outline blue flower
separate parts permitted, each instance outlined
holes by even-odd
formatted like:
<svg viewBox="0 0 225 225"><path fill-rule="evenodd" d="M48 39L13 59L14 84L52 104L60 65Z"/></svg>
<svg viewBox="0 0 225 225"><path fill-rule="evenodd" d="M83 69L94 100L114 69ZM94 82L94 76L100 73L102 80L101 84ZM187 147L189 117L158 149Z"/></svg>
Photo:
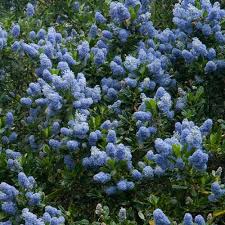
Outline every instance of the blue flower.
<svg viewBox="0 0 225 225"><path fill-rule="evenodd" d="M115 100L117 96L117 92L118 93L114 88L109 88L107 92L107 97L111 100Z"/></svg>
<svg viewBox="0 0 225 225"><path fill-rule="evenodd" d="M106 147L106 151L107 155L114 158L116 154L116 150L117 152L116 146L112 143L108 143Z"/></svg>
<svg viewBox="0 0 225 225"><path fill-rule="evenodd" d="M51 130L54 135L58 134L60 130L60 126L59 122L54 122L52 125L52 130Z"/></svg>
<svg viewBox="0 0 225 225"><path fill-rule="evenodd" d="M14 38L15 36L15 38L19 37L20 33L20 28L19 24L14 24L11 30L11 32Z"/></svg>
<svg viewBox="0 0 225 225"><path fill-rule="evenodd" d="M97 49L96 53L94 55L94 63L98 66L102 65L103 63L104 65L105 59L105 54L103 50L101 49Z"/></svg>
<svg viewBox="0 0 225 225"><path fill-rule="evenodd" d="M151 166L146 166L143 168L143 172L142 173L144 178L148 178L147 179L155 177L154 176L154 171Z"/></svg>
<svg viewBox="0 0 225 225"><path fill-rule="evenodd" d="M214 48L210 48L208 51L208 55L207 56L208 60L213 60L216 56L216 52Z"/></svg>
<svg viewBox="0 0 225 225"><path fill-rule="evenodd" d="M111 179L111 175L107 173L101 172L97 173L99 174L94 175L93 179L95 180L93 181L97 181L96 182L104 184L110 181Z"/></svg>
<svg viewBox="0 0 225 225"><path fill-rule="evenodd" d="M14 121L14 117L12 112L8 112L6 115L5 121L6 125L6 126L11 127L12 126Z"/></svg>
<svg viewBox="0 0 225 225"><path fill-rule="evenodd" d="M151 21L147 21L143 23L142 24L139 30L140 34L146 36L150 37L154 37L157 33L156 29L154 27L152 22Z"/></svg>
<svg viewBox="0 0 225 225"><path fill-rule="evenodd" d="M94 39L97 35L98 33L98 27L94 24L93 24L90 29L89 32L89 37Z"/></svg>
<svg viewBox="0 0 225 225"><path fill-rule="evenodd" d="M107 30L103 30L102 33L103 37L107 39L112 39L113 36L111 32Z"/></svg>
<svg viewBox="0 0 225 225"><path fill-rule="evenodd" d="M37 50L32 46L28 44L24 43L22 43L22 48L26 54L27 54L32 58L33 58L37 57L39 53L38 54L38 50Z"/></svg>
<svg viewBox="0 0 225 225"><path fill-rule="evenodd" d="M61 146L61 142L57 140L53 139L51 139L49 140L49 144L54 150L58 150Z"/></svg>
<svg viewBox="0 0 225 225"><path fill-rule="evenodd" d="M193 38L192 44L192 48L195 52L196 53L198 54L196 55L207 56L208 52L206 46L207 45L205 45L197 38Z"/></svg>
<svg viewBox="0 0 225 225"><path fill-rule="evenodd" d="M124 79L126 80L125 81L128 86L132 88L135 88L137 85L137 81L138 80L134 79L128 77Z"/></svg>
<svg viewBox="0 0 225 225"><path fill-rule="evenodd" d="M11 215L15 215L16 211L17 211L16 204L12 202L4 202L1 207L3 212L4 212Z"/></svg>
<svg viewBox="0 0 225 225"><path fill-rule="evenodd" d="M180 169L182 169L180 170L184 169L185 164L182 158L177 158L176 161L175 166Z"/></svg>
<svg viewBox="0 0 225 225"><path fill-rule="evenodd" d="M214 182L211 186L211 189L214 195L215 194L216 196L220 196L221 194L221 188L218 182Z"/></svg>
<svg viewBox="0 0 225 225"><path fill-rule="evenodd" d="M54 47L49 41L44 47L44 52L51 60L54 56Z"/></svg>
<svg viewBox="0 0 225 225"><path fill-rule="evenodd" d="M184 216L184 217L183 221L184 225L193 225L193 219L191 214L190 213L186 213Z"/></svg>
<svg viewBox="0 0 225 225"><path fill-rule="evenodd" d="M40 94L41 92L41 87L39 83L30 83L29 86L28 90L27 88L27 93L32 96L35 96Z"/></svg>
<svg viewBox="0 0 225 225"><path fill-rule="evenodd" d="M222 189L219 183L218 182L214 182L213 184L212 182L211 188L212 194L209 195L208 198L209 201L214 202L218 201L219 199L220 198L225 195L225 189Z"/></svg>
<svg viewBox="0 0 225 225"><path fill-rule="evenodd" d="M156 83L155 82L150 80L149 78L145 78L143 81L143 82L140 83L140 88L143 92L145 90L149 90L153 91L155 89L156 85Z"/></svg>
<svg viewBox="0 0 225 225"><path fill-rule="evenodd" d="M107 136L107 140L106 138L107 142L107 143L111 143L115 144L117 140L116 136L116 132L113 130L109 130Z"/></svg>
<svg viewBox="0 0 225 225"><path fill-rule="evenodd" d="M176 110L180 110L179 111L184 109L186 105L187 101L187 99L184 95L184 97L180 97L177 99L176 106L175 105Z"/></svg>
<svg viewBox="0 0 225 225"><path fill-rule="evenodd" d="M55 36L55 40L57 43L61 43L62 41L62 35L60 33L56 33Z"/></svg>
<svg viewBox="0 0 225 225"><path fill-rule="evenodd" d="M153 216L155 224L156 225L170 225L171 223L168 218L163 212L161 209L156 209L155 211L154 209Z"/></svg>
<svg viewBox="0 0 225 225"><path fill-rule="evenodd" d="M78 1L74 1L76 2L73 2L72 6L73 10L77 12L78 10L79 12L80 7L80 3Z"/></svg>
<svg viewBox="0 0 225 225"><path fill-rule="evenodd" d="M34 206L36 206L40 204L41 198L41 193L38 193L28 192L27 191L26 196L28 200L28 204Z"/></svg>
<svg viewBox="0 0 225 225"><path fill-rule="evenodd" d="M6 152L7 159L8 158L16 159L21 157L22 156L20 152L12 151L14 150L7 149Z"/></svg>
<svg viewBox="0 0 225 225"><path fill-rule="evenodd" d="M63 127L60 129L60 133L65 136L71 136L73 132L72 129L66 128L67 127Z"/></svg>
<svg viewBox="0 0 225 225"><path fill-rule="evenodd" d="M57 208L50 206L46 206L45 208L45 212L49 213L51 216L57 216L61 215L61 210L58 210Z"/></svg>
<svg viewBox="0 0 225 225"><path fill-rule="evenodd" d="M215 33L215 37L216 39L220 44L224 44L225 42L225 35L220 31L219 31Z"/></svg>
<svg viewBox="0 0 225 225"><path fill-rule="evenodd" d="M76 62L71 55L67 52L62 56L62 60L66 61L69 65L75 65L76 63Z"/></svg>
<svg viewBox="0 0 225 225"><path fill-rule="evenodd" d="M211 119L208 119L200 126L200 130L203 135L205 135L209 134L212 128L213 122Z"/></svg>
<svg viewBox="0 0 225 225"><path fill-rule="evenodd" d="M120 76L125 74L125 72L124 68L120 65L113 61L110 63L111 72L112 70L113 75L119 75Z"/></svg>
<svg viewBox="0 0 225 225"><path fill-rule="evenodd" d="M7 136L3 136L2 139L1 139L3 144L8 144L9 142L9 140Z"/></svg>
<svg viewBox="0 0 225 225"><path fill-rule="evenodd" d="M69 170L73 170L75 166L75 162L74 161L70 155L65 155L64 158L64 162L66 166Z"/></svg>
<svg viewBox="0 0 225 225"><path fill-rule="evenodd" d="M120 180L117 184L117 186L118 190L122 191L126 191L131 190L134 188L134 183L132 182L130 182L126 180Z"/></svg>
<svg viewBox="0 0 225 225"><path fill-rule="evenodd" d="M206 223L204 219L201 215L197 215L194 220L194 222L198 225L206 225Z"/></svg>
<svg viewBox="0 0 225 225"><path fill-rule="evenodd" d="M95 14L95 18L96 22L102 24L106 22L106 20L104 16L99 12L96 12Z"/></svg>
<svg viewBox="0 0 225 225"><path fill-rule="evenodd" d="M162 68L161 61L159 59L155 59L155 60L151 62L148 66L149 71L154 74L157 75L161 73L162 72Z"/></svg>
<svg viewBox="0 0 225 225"><path fill-rule="evenodd" d="M165 171L159 166L156 166L154 170L154 174L159 177L163 175Z"/></svg>
<svg viewBox="0 0 225 225"><path fill-rule="evenodd" d="M84 158L82 163L85 168L97 168L104 165L107 161L108 157L106 153L107 152L101 151L96 147L92 147L91 150L91 156L89 157Z"/></svg>
<svg viewBox="0 0 225 225"><path fill-rule="evenodd" d="M28 208L24 208L22 211L22 217L24 220L25 224L40 224L43 222L40 218L39 220L36 215L28 211L30 210Z"/></svg>
<svg viewBox="0 0 225 225"><path fill-rule="evenodd" d="M67 141L66 146L67 144L67 148L71 151L75 151L78 150L79 146L79 142L78 142L74 140L69 140L71 141Z"/></svg>
<svg viewBox="0 0 225 225"><path fill-rule="evenodd" d="M206 73L210 73L216 71L217 67L218 66L214 63L216 62L210 61L208 61L206 65L204 70L205 70Z"/></svg>
<svg viewBox="0 0 225 225"><path fill-rule="evenodd" d="M119 29L118 33L118 37L120 41L124 43L128 41L127 40L130 34L128 30L124 29Z"/></svg>
<svg viewBox="0 0 225 225"><path fill-rule="evenodd" d="M116 22L121 23L126 20L130 18L130 14L128 10L122 3L118 2L112 2L110 5L110 11L109 13L113 21L114 20Z"/></svg>
<svg viewBox="0 0 225 225"><path fill-rule="evenodd" d="M88 143L89 141L89 145L94 146L95 146L98 139L97 133L95 132L91 132L89 136Z"/></svg>
<svg viewBox="0 0 225 225"><path fill-rule="evenodd" d="M52 67L52 63L50 59L44 54L41 54L40 57L40 63L42 68L45 69L51 69Z"/></svg>
<svg viewBox="0 0 225 225"><path fill-rule="evenodd" d="M154 154L152 150L149 150L146 155L147 159L150 160L154 160Z"/></svg>
<svg viewBox="0 0 225 225"><path fill-rule="evenodd" d="M116 101L111 105L108 106L108 108L113 110L115 113L120 114L121 114L122 110L121 111L120 107L122 103L121 100L118 100Z"/></svg>
<svg viewBox="0 0 225 225"><path fill-rule="evenodd" d="M132 171L132 178L137 181L142 179L142 175L140 171L139 173L139 171L135 169L135 170Z"/></svg>
<svg viewBox="0 0 225 225"><path fill-rule="evenodd" d="M34 6L30 3L28 3L26 7L26 13L28 17L32 17L34 15L35 11L35 10Z"/></svg>
<svg viewBox="0 0 225 225"><path fill-rule="evenodd" d="M65 62L62 61L58 63L57 68L58 69L62 71L65 71L70 69L68 64L69 63Z"/></svg>
<svg viewBox="0 0 225 225"><path fill-rule="evenodd" d="M107 130L111 128L112 128L112 122L111 124L110 120L108 120L104 121L101 125L101 129L103 129Z"/></svg>
<svg viewBox="0 0 225 225"><path fill-rule="evenodd" d="M136 134L138 141L141 142L146 141L150 136L156 132L156 128L152 127L149 127L141 126Z"/></svg>
<svg viewBox="0 0 225 225"><path fill-rule="evenodd" d="M36 35L35 31L31 31L30 33L29 31L29 38L32 40L36 39Z"/></svg>
<svg viewBox="0 0 225 225"><path fill-rule="evenodd" d="M208 36L212 34L212 30L209 24L204 24L202 27L202 33L206 36Z"/></svg>
<svg viewBox="0 0 225 225"><path fill-rule="evenodd" d="M149 112L137 111L139 112L135 112L134 114L134 118L137 120L144 121L142 122L149 121L150 121L152 117L152 114Z"/></svg>
<svg viewBox="0 0 225 225"><path fill-rule="evenodd" d="M189 150L190 149L193 148L201 148L202 142L202 135L200 129L197 127L193 127L192 129L188 130L186 130L186 132L188 132L187 136L185 133L185 141L188 145ZM183 130L185 131L185 129ZM183 133L182 134L183 136Z"/></svg>
<svg viewBox="0 0 225 225"><path fill-rule="evenodd" d="M183 58L185 59L186 63L190 63L194 60L194 56L193 55L190 51L186 50L183 50L182 53Z"/></svg>
<svg viewBox="0 0 225 225"><path fill-rule="evenodd" d="M18 175L18 181L21 187L23 187L25 189L32 189L34 187L35 183L35 181L33 177L31 176L27 177L23 172L20 172Z"/></svg>
<svg viewBox="0 0 225 225"><path fill-rule="evenodd" d="M77 48L80 59L85 59L89 57L89 53L90 51L89 43L87 41L83 41Z"/></svg>
<svg viewBox="0 0 225 225"><path fill-rule="evenodd" d="M19 193L19 191L14 187L4 182L1 182L0 185L0 201L11 201L15 199L15 198Z"/></svg>
<svg viewBox="0 0 225 225"><path fill-rule="evenodd" d="M37 34L37 38L40 40L41 39L45 39L46 31L44 29L40 29Z"/></svg>
<svg viewBox="0 0 225 225"><path fill-rule="evenodd" d="M126 57L124 64L125 68L129 71L132 72L138 69L138 68L140 64L140 60L135 58L134 57L129 55L129 56Z"/></svg>
<svg viewBox="0 0 225 225"><path fill-rule="evenodd" d="M204 153L202 150L198 150L196 151L192 154L193 155L189 157L189 163L195 168L200 171L202 171L206 170L207 166L208 158L208 154Z"/></svg>
<svg viewBox="0 0 225 225"><path fill-rule="evenodd" d="M155 141L155 147L158 153L163 154L161 155L167 156L171 154L172 150L172 146L166 142L159 138L158 137Z"/></svg>
<svg viewBox="0 0 225 225"><path fill-rule="evenodd" d="M15 52L20 51L18 50L22 47L21 46L20 42L16 41L12 44L12 50Z"/></svg>
<svg viewBox="0 0 225 225"><path fill-rule="evenodd" d="M12 143L16 141L17 137L17 133L16 132L12 132L9 136L9 140L11 144Z"/></svg>
<svg viewBox="0 0 225 225"><path fill-rule="evenodd" d="M112 195L116 194L117 190L117 187L115 186L111 186L106 188L105 187L105 191L107 195Z"/></svg>

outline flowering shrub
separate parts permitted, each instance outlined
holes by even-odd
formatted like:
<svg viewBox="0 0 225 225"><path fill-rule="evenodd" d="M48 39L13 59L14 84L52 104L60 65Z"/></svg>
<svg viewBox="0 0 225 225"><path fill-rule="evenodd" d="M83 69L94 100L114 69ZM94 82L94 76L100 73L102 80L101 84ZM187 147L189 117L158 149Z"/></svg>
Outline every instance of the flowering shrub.
<svg viewBox="0 0 225 225"><path fill-rule="evenodd" d="M185 225L194 224L221 224L223 214L225 190L222 171L222 166L225 146L224 133L224 110L221 106L220 96L224 97L224 70L225 64L223 47L225 40L224 30L225 10L221 8L219 3L212 4L207 0L183 0L173 6L173 26L168 24L164 30L155 25L158 16L151 17L152 8L160 6L147 0L103 1L85 1L49 2L50 8L40 1L29 2L25 5L23 14L14 20L7 18L3 20L0 31L0 79L1 83L0 142L0 183L1 224L145 224L166 225L180 223ZM212 88L215 95L212 99ZM221 164L215 161L220 158Z"/></svg>

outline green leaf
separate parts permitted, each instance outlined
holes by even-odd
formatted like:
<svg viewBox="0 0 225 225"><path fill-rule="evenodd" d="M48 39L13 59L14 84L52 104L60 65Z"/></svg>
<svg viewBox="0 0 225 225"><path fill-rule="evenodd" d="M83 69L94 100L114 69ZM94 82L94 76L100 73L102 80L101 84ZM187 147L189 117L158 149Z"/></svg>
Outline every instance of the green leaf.
<svg viewBox="0 0 225 225"><path fill-rule="evenodd" d="M49 137L49 128L45 128L43 131L44 136L47 138Z"/></svg>
<svg viewBox="0 0 225 225"><path fill-rule="evenodd" d="M172 149L174 153L176 156L177 157L181 157L181 145L177 144L173 144L175 145L172 145Z"/></svg>
<svg viewBox="0 0 225 225"><path fill-rule="evenodd" d="M139 211L138 214L139 218L143 220L145 220L145 217L143 213L141 212L143 211Z"/></svg>
<svg viewBox="0 0 225 225"><path fill-rule="evenodd" d="M2 212L0 212L0 221L1 221L7 217L7 215Z"/></svg>
<svg viewBox="0 0 225 225"><path fill-rule="evenodd" d="M79 225L89 225L90 224L88 220L84 219L84 220L79 221Z"/></svg>
<svg viewBox="0 0 225 225"><path fill-rule="evenodd" d="M60 70L58 69L51 69L51 74L56 75L58 75Z"/></svg>
<svg viewBox="0 0 225 225"><path fill-rule="evenodd" d="M136 15L135 11L133 7L129 7L129 11L131 16L131 20L135 20L136 16Z"/></svg>
<svg viewBox="0 0 225 225"><path fill-rule="evenodd" d="M225 208L224 210L214 211L213 214L214 219L215 217L219 217L225 215Z"/></svg>
<svg viewBox="0 0 225 225"><path fill-rule="evenodd" d="M159 199L158 197L152 194L151 194L148 199L148 200L152 205L156 207L158 203Z"/></svg>
<svg viewBox="0 0 225 225"><path fill-rule="evenodd" d="M109 208L106 206L103 207L104 215L107 216L109 215Z"/></svg>
<svg viewBox="0 0 225 225"><path fill-rule="evenodd" d="M185 190L189 187L178 185L172 185L172 188L175 189L181 190Z"/></svg>
<svg viewBox="0 0 225 225"><path fill-rule="evenodd" d="M49 153L50 153L50 147L46 144L44 144L43 147L42 147L44 152Z"/></svg>
<svg viewBox="0 0 225 225"><path fill-rule="evenodd" d="M157 104L155 100L153 99L148 100L150 101L146 101L146 105L148 110L155 116L157 115Z"/></svg>
<svg viewBox="0 0 225 225"><path fill-rule="evenodd" d="M200 86L197 91L196 94L196 99L197 101L203 96L204 92L204 88L201 86Z"/></svg>

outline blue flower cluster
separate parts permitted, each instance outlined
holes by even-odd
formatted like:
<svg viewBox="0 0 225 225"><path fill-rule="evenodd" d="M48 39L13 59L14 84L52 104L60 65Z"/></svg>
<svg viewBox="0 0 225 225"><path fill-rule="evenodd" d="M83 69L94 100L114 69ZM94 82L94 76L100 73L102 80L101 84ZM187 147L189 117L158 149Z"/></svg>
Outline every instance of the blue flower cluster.
<svg viewBox="0 0 225 225"><path fill-rule="evenodd" d="M7 42L7 36L8 36L6 31L1 27L0 28L0 50L1 50L6 46Z"/></svg>
<svg viewBox="0 0 225 225"><path fill-rule="evenodd" d="M202 35L206 38L213 37L218 46L222 45L225 41L225 37L222 31L221 25L224 17L225 17L225 10L220 8L220 4L217 2L213 4L206 0L200 1L198 5L197 2L191 0L189 1L182 1L175 5L173 12L174 17L173 20L178 29L180 38L178 38L177 46L173 50L173 57L178 58L183 57L187 63L191 63L196 60L201 56L207 60L204 70L206 74L212 73L217 70L221 70L225 64L223 60L216 59L216 57L219 53L217 49L210 47L208 50L206 45L200 41L199 37L194 37L198 31L200 37ZM178 46L184 46L183 49Z"/></svg>
<svg viewBox="0 0 225 225"><path fill-rule="evenodd" d="M153 217L154 219L155 225L168 225L172 224L169 219L163 212L161 209L155 209L153 213ZM183 219L183 223L182 224L186 225L190 225L196 223L194 224L201 225L205 225L206 223L205 219L200 215L195 216L194 221L192 215L190 213L186 213Z"/></svg>
<svg viewBox="0 0 225 225"><path fill-rule="evenodd" d="M213 123L211 119L207 119L200 127L187 119L175 123L175 129L172 135L162 136L162 121L171 124L176 121L177 115L187 106L187 93L181 89L174 78L178 70L172 65L180 60L187 67L198 61L203 61L203 66L198 69L207 75L225 68L225 61L220 58L225 38L221 25L225 16L225 10L220 9L219 3L212 4L206 0L200 1L199 6L194 0L183 0L176 4L173 13L173 21L176 27L172 29L159 30L155 28L151 20L149 11L150 1L146 0L127 0L118 2L112 1L109 7L109 17L102 12L96 10L93 24L85 31L69 29L61 33L57 31L55 27L32 29L25 39L21 33L21 28L19 22L12 25L11 31L8 33L0 27L0 50L7 47L20 57L27 57L35 63L35 80L29 84L26 94L20 98L23 113L21 122L26 129L23 142L28 144L28 148L43 158L48 154L63 161L68 170L73 171L77 163L82 164L84 170L92 173L94 182L101 184L108 195L134 190L136 183L151 181L170 172L184 171L191 168L199 173L206 171L209 155L204 149L204 140L210 133ZM40 192L36 192L36 184L32 176L26 176L20 163L24 151L18 152L13 144L19 139L14 127L14 117L12 112L8 112L3 121L4 126L1 133L1 154L5 156L9 170L18 173L18 182L20 190L3 182L0 186L0 198L2 210L9 215L19 215L20 220L28 224L64 224L64 218L59 210L47 206L42 217L33 214L32 209L23 208L22 212L18 211L17 196L24 195L28 206L40 205L42 196ZM126 118L131 125L136 124L128 131L138 139L129 141L123 126L124 113L127 102L131 103L132 93L138 96L133 99L135 103L128 110L132 118ZM224 188L218 183L213 183L209 200L214 202L224 195ZM157 209L153 214L156 225L170 225L170 221L161 210ZM33 4L28 3L26 9L26 17L34 17L36 8ZM207 45L203 39L208 37L213 37L219 45L217 49ZM185 214L183 225L188 225L194 223L191 214ZM203 217L197 215L194 219L195 224L205 224ZM121 221L126 220L126 211L121 209L119 215ZM74 12L81 10L79 2L74 2L73 7ZM141 147L145 155L143 159L136 153ZM8 42L7 35L12 39L14 43ZM202 33L203 37L197 35L198 31ZM131 47L129 40L135 42ZM148 150L144 147L152 145ZM103 119L97 114L103 114Z"/></svg>
<svg viewBox="0 0 225 225"><path fill-rule="evenodd" d="M17 140L18 135L16 131L14 129L14 117L13 112L11 112L9 111L6 115L4 119L4 123L2 125L1 140L0 149L7 147L10 144L14 144Z"/></svg>
<svg viewBox="0 0 225 225"><path fill-rule="evenodd" d="M0 182L0 199L1 209L10 219L4 222L1 222L1 224L7 224L12 225L14 220L13 218L17 218L17 222L25 222L25 224L36 224L40 225L49 224L53 224L60 225L64 224L65 220L60 211L55 208L50 206L46 206L43 216L39 217L30 210L35 210L35 208L41 207L41 201L43 193L39 192L35 192L36 186L35 179L31 176L27 177L22 171L18 175L19 190L13 186L10 185L4 182ZM23 202L20 201L24 198Z"/></svg>
<svg viewBox="0 0 225 225"><path fill-rule="evenodd" d="M188 163L194 168L199 171L205 171L207 167L208 158L209 158L208 154L203 150L202 141L204 137L204 132L201 132L201 128L197 127L192 121L185 120L181 123L177 122L175 128L174 135L170 138L163 140L159 138L155 139L155 144L156 154L151 149L146 156L147 160L155 162L157 166L157 171L161 167L160 172L161 174L168 170L173 170L176 168L183 170L187 164L187 155L188 157ZM204 121L203 125L206 123ZM210 131L210 126L208 131Z"/></svg>
<svg viewBox="0 0 225 225"><path fill-rule="evenodd" d="M218 201L221 197L225 195L225 189L223 188L221 188L221 186L218 182L214 182L213 184L212 182L211 189L212 193L208 196L209 201L214 202Z"/></svg>

